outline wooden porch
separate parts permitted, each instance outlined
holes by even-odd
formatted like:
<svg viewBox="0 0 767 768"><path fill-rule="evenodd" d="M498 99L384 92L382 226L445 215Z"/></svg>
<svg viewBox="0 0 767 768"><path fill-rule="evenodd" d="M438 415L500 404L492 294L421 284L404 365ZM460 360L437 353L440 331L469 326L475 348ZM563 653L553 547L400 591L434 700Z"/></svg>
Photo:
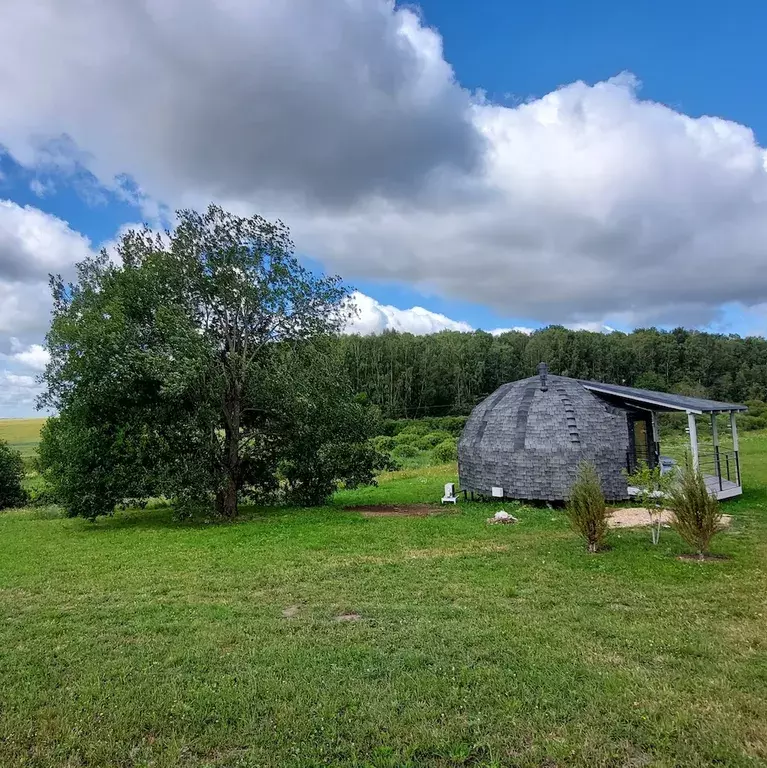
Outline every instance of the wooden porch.
<svg viewBox="0 0 767 768"><path fill-rule="evenodd" d="M683 412L687 414L689 448L683 457L677 457L676 464L688 461L703 474L709 492L720 500L742 495L742 482L736 414L747 410L745 405L723 402L589 381L581 381L584 387L606 399L613 404L627 409L629 413L629 455L627 459L628 470L632 471L639 464L646 462L651 466L664 463L661 449L658 418L658 413ZM637 490L629 487L629 494ZM725 440L720 440L720 431Z"/></svg>

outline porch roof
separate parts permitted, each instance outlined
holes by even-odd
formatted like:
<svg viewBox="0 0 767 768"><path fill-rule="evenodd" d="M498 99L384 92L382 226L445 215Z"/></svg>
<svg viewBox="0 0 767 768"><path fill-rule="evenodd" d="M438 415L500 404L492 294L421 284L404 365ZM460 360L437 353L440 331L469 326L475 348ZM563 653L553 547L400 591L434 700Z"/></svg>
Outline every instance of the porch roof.
<svg viewBox="0 0 767 768"><path fill-rule="evenodd" d="M747 406L740 404L730 403L655 391L585 380L579 380L582 386L592 392L602 394L621 401L630 406L634 406L656 411L680 411L700 414L726 412L740 412L747 411Z"/></svg>

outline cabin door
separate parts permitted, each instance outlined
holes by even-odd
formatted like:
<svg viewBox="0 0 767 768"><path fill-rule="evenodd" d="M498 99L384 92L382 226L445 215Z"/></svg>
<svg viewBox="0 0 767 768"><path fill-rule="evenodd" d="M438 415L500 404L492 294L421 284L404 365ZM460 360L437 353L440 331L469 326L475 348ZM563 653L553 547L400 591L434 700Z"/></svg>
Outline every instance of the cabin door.
<svg viewBox="0 0 767 768"><path fill-rule="evenodd" d="M643 462L652 468L656 464L652 438L652 426L649 418L642 415L629 415L629 471L635 471Z"/></svg>

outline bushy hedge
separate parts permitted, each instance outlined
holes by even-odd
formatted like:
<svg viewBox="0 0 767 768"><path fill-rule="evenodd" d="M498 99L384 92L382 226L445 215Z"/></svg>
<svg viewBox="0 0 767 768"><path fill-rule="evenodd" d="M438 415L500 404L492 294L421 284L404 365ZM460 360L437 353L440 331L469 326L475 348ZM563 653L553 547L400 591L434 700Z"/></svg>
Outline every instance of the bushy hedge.
<svg viewBox="0 0 767 768"><path fill-rule="evenodd" d="M439 431L432 432L419 439L418 446L423 450L429 450L446 441L456 440L450 433L445 430L437 430Z"/></svg>
<svg viewBox="0 0 767 768"><path fill-rule="evenodd" d="M468 416L448 416L444 417L429 417L418 419L385 419L382 426L382 435L396 436L403 432L414 434L419 434L423 436L432 432L444 430L454 437L459 437L464 427Z"/></svg>
<svg viewBox="0 0 767 768"><path fill-rule="evenodd" d="M455 438L450 438L438 444L432 451L432 455L437 462L441 463L445 463L457 460L457 442Z"/></svg>
<svg viewBox="0 0 767 768"><path fill-rule="evenodd" d="M27 494L22 485L25 475L25 471L23 459L20 453L9 446L6 440L0 440L0 510L24 505L27 500Z"/></svg>
<svg viewBox="0 0 767 768"><path fill-rule="evenodd" d="M397 446L392 453L393 456L398 459L407 458L413 458L419 455L419 449L414 445L404 443Z"/></svg>
<svg viewBox="0 0 767 768"><path fill-rule="evenodd" d="M373 444L376 450L386 453L390 453L395 448L396 444L393 437L385 435L381 435L373 439Z"/></svg>

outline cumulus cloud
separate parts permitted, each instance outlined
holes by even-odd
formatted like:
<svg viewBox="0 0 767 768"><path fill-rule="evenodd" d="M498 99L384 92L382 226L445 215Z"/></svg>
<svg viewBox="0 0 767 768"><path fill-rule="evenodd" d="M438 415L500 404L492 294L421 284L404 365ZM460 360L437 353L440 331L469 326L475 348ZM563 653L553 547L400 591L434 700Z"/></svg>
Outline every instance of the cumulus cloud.
<svg viewBox="0 0 767 768"><path fill-rule="evenodd" d="M634 79L625 76L591 87L579 82L517 108L477 105L474 118L490 142L480 183L484 194L431 206L414 206L388 200L366 203L345 217L320 217L305 221L305 237L319 244L323 255L341 270L356 268L369 278L394 276L544 322L582 323L607 320L624 325L652 322L707 323L723 302L759 303L767 294L767 273L762 269L767 253L767 175L764 152L748 128L716 118L690 118L661 105L639 99Z"/></svg>
<svg viewBox="0 0 767 768"><path fill-rule="evenodd" d="M468 323L453 320L442 314L432 312L419 306L404 310L393 306L381 304L373 298L359 292L353 292L351 302L356 308L357 313L347 327L345 332L362 335L378 334L386 330L392 330L420 335L434 333L445 330L468 331L474 330Z"/></svg>
<svg viewBox="0 0 767 768"><path fill-rule="evenodd" d="M177 200L186 189L217 197L252 199L268 192L294 200L298 196L321 206L344 205L374 192L393 197L414 194L429 173L452 169L468 170L479 158L481 138L470 120L470 96L456 84L452 70L443 57L441 36L424 26L413 11L395 8L393 0L291 0L230 0L224 3L176 0L106 3L78 0L63 5L57 0L6 0L0 38L0 112L3 134L0 139L21 162L33 162L44 150L47 163L56 158L85 165L107 182L127 171L160 198Z"/></svg>
<svg viewBox="0 0 767 768"><path fill-rule="evenodd" d="M0 200L0 353L12 352L25 356L17 360L28 365L40 358L39 351L26 345L39 343L47 326L50 307L48 273L72 274L73 265L87 256L90 251L90 244L87 238L74 231L62 220L31 207L22 207L6 200Z"/></svg>
<svg viewBox="0 0 767 768"><path fill-rule="evenodd" d="M46 349L40 344L31 344L26 348L17 338L13 337L10 339L12 351L10 358L15 361L28 368L41 372L44 370L50 359L50 355Z"/></svg>
<svg viewBox="0 0 767 768"><path fill-rule="evenodd" d="M108 184L124 172L132 176L147 201L202 204L211 197L236 209L281 217L292 227L299 250L317 257L349 278L398 280L483 304L503 314L572 325L705 324L729 301L748 307L767 301L767 174L764 151L747 127L716 117L693 117L641 97L637 80L628 74L592 85L575 82L533 101L510 107L473 99L457 84L438 35L412 11L396 7L391 0L297 0L289 2L145 0L141 4L7 0L0 37L0 140L22 164L76 162Z"/></svg>
<svg viewBox="0 0 767 768"><path fill-rule="evenodd" d="M0 373L0 412L3 416L30 415L34 410L35 401L40 391L40 387L33 376L19 374L3 369Z"/></svg>
<svg viewBox="0 0 767 768"><path fill-rule="evenodd" d="M34 283L47 278L48 274L69 266L75 261L83 258L89 251L89 241L79 233L72 231L64 221L30 206L22 207L9 200L0 200L0 280L21 283Z"/></svg>
<svg viewBox="0 0 767 768"><path fill-rule="evenodd" d="M500 328L496 328L489 332L494 336L498 336L502 335L506 333L515 332L522 333L526 335L531 335L536 329L531 327L523 326L512 326L514 327Z"/></svg>

